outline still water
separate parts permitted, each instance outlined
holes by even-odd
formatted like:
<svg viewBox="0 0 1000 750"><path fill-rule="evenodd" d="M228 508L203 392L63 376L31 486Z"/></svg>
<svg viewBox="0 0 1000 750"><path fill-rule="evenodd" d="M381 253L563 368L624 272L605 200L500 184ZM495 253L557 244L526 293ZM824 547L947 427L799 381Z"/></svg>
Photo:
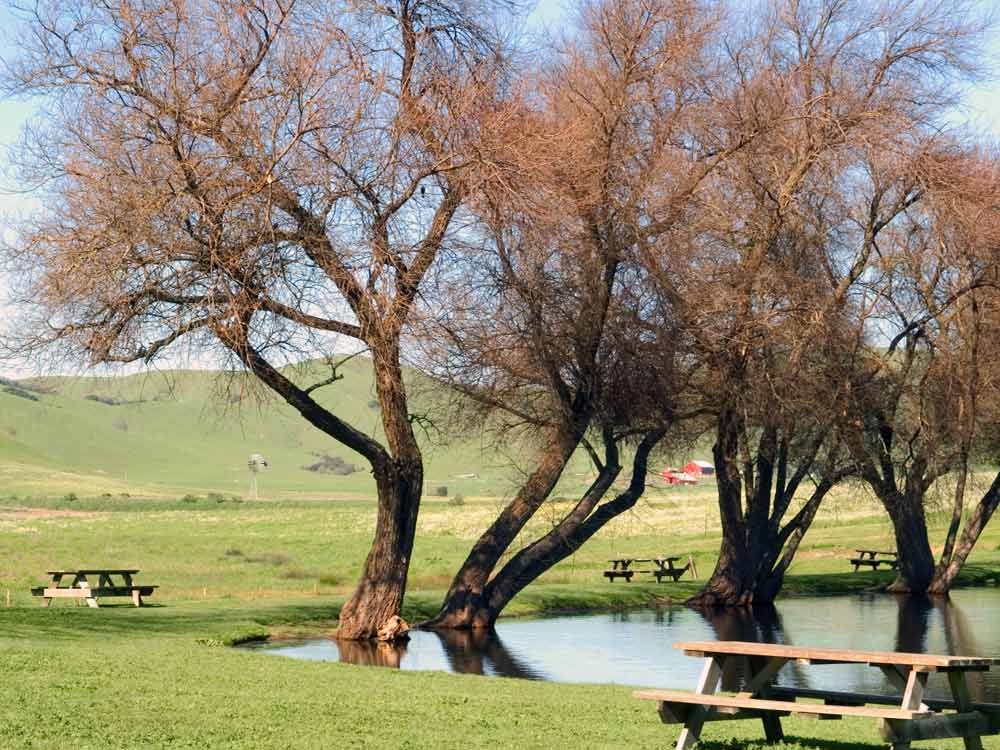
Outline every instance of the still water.
<svg viewBox="0 0 1000 750"><path fill-rule="evenodd" d="M265 653L303 659L336 661L414 670L432 670L564 682L615 683L633 686L692 689L701 668L701 660L685 656L670 644L688 640L743 640L819 647L992 656L1000 655L1000 588L955 591L949 600L890 596L886 594L792 598L754 612L730 611L703 613L683 607L499 622L494 632L411 632L411 640L405 645L340 643L330 640L270 643L252 646ZM778 684L827 689L893 693L878 670L861 665L788 666L779 674ZM1000 702L1000 669L990 673L970 673L970 686L975 700ZM739 690L742 675L740 669L724 672L723 690ZM930 695L948 697L947 683L934 674L928 684Z"/></svg>

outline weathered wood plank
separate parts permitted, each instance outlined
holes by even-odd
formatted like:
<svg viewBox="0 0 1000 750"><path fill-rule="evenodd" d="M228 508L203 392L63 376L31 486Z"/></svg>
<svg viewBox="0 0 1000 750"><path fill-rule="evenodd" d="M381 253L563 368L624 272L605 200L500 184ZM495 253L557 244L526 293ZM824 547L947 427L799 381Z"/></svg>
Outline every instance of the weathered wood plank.
<svg viewBox="0 0 1000 750"><path fill-rule="evenodd" d="M765 712L747 709L728 707L716 707L709 709L703 720L705 723L712 722L743 720L759 720L766 715L778 717L789 716L789 712ZM661 702L658 707L660 717L662 722L666 724L684 724L687 720L691 711L698 707L688 704L669 704Z"/></svg>
<svg viewBox="0 0 1000 750"><path fill-rule="evenodd" d="M939 714L924 718L918 718L910 721L886 720L880 723L880 734L886 741L894 743L936 739L963 738L977 742L981 745L980 735L1000 734L1000 716L974 711L973 712L950 714Z"/></svg>
<svg viewBox="0 0 1000 750"><path fill-rule="evenodd" d="M1000 658L868 651L804 647L736 641L714 642L675 642L673 646L691 655L729 654L784 658L815 663L847 663L886 664L939 669L947 668L972 669L978 667L987 669L991 666L1000 665Z"/></svg>
<svg viewBox="0 0 1000 750"><path fill-rule="evenodd" d="M950 672L948 676L949 684L956 706L961 713L969 712L973 705L965 673ZM982 732L968 733L963 737L966 750L983 750L982 742L979 736ZM998 717L994 715L989 718L992 724Z"/></svg>
<svg viewBox="0 0 1000 750"><path fill-rule="evenodd" d="M646 690L633 693L636 698L654 700L666 703L690 704L713 707L726 707L803 714L876 718L907 720L925 716L932 716L932 712L888 707L848 706L794 703L789 701L749 698L737 696L700 694L681 691L655 690Z"/></svg>
<svg viewBox="0 0 1000 750"><path fill-rule="evenodd" d="M112 574L120 575L127 574L133 575L141 572L137 569L79 569L75 570L57 570L47 571L47 574L54 576L73 575L80 574L89 575Z"/></svg>
<svg viewBox="0 0 1000 750"><path fill-rule="evenodd" d="M899 705L901 697L868 693L856 693L787 686L773 686L768 690L772 695L790 698L807 698L827 701L849 705L852 700L856 705L871 704ZM936 710L957 708L953 700L949 700L926 697L922 700L928 707ZM1000 713L1000 704L990 703L972 703L972 709L987 712Z"/></svg>
<svg viewBox="0 0 1000 750"><path fill-rule="evenodd" d="M695 745L699 739L701 730L709 712L708 704L702 704L695 707L689 714L676 744L676 750L687 750ZM725 657L710 657L705 662L703 669L696 687L695 692L704 698L710 698L716 691L721 680Z"/></svg>

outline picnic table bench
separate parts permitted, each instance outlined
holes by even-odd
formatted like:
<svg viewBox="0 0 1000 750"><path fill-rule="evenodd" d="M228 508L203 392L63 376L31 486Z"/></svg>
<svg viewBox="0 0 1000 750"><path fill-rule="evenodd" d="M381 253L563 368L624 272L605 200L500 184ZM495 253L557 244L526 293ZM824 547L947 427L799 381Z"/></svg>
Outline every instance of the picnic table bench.
<svg viewBox="0 0 1000 750"><path fill-rule="evenodd" d="M613 566L602 574L612 582L617 578L623 578L630 583L635 573L651 574L659 584L665 576L676 582L689 568L695 576L693 559L689 557L689 562L680 568L673 564L683 558L678 556L657 556L644 558L622 557L608 560ZM634 564L641 564L643 563L652 563L655 567L651 569L638 570L630 567Z"/></svg>
<svg viewBox="0 0 1000 750"><path fill-rule="evenodd" d="M51 577L50 585L31 589L32 595L42 597L42 607L48 607L53 599L58 598L85 600L90 608L98 608L98 598L109 597L130 597L136 607L142 606L142 597L152 595L157 586L151 585L135 585L132 578L140 571L136 569L80 569L46 571ZM64 578L70 578L68 585L62 585ZM115 578L121 578L117 583Z"/></svg>
<svg viewBox="0 0 1000 750"><path fill-rule="evenodd" d="M854 572L857 572L861 566L868 566L877 571L881 565L894 569L898 569L898 559L896 551L884 551L864 549L855 549L859 556L850 558L850 563L854 564Z"/></svg>
<svg viewBox="0 0 1000 750"><path fill-rule="evenodd" d="M880 734L896 750L910 747L910 741L962 737L967 750L982 750L981 735L1000 734L1000 704L973 703L966 678L969 671L984 671L1000 663L1000 659L990 658L812 648L733 641L674 643L687 655L705 658L705 664L694 692L671 690L643 690L633 693L636 698L658 701L662 722L684 724L676 745L677 750L689 749L697 742L705 722L747 719L761 719L767 740L774 743L783 739L780 717L792 714L810 715L822 719L839 719L846 716L878 719ZM780 669L788 662L803 664L864 664L880 669L900 692L896 697L778 686L773 683ZM746 667L746 685L737 695L716 694L725 662L734 659L742 660ZM924 691L929 673L940 672L947 676L953 700L924 699ZM824 701L807 703L796 702L801 698Z"/></svg>

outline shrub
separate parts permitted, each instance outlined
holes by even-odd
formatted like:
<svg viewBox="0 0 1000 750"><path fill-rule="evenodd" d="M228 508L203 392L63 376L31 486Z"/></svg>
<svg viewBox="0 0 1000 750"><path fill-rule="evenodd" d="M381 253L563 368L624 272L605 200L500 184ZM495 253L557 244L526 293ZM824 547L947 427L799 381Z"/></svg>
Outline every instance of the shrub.
<svg viewBox="0 0 1000 750"><path fill-rule="evenodd" d="M96 394L89 394L83 397L86 400L110 406L115 406L120 405L121 402L111 397L103 396Z"/></svg>
<svg viewBox="0 0 1000 750"><path fill-rule="evenodd" d="M302 468L308 471L318 473L339 475L344 476L352 474L357 470L355 466L346 462L338 456L332 456L322 453L314 452L312 455L316 456L319 460L312 464L304 465Z"/></svg>
<svg viewBox="0 0 1000 750"><path fill-rule="evenodd" d="M461 506L465 504L464 496L459 493L457 493L449 499L448 504L452 506Z"/></svg>
<svg viewBox="0 0 1000 750"><path fill-rule="evenodd" d="M11 385L6 387L3 389L5 393L34 402L38 402L39 398L20 387L15 385Z"/></svg>
<svg viewBox="0 0 1000 750"><path fill-rule="evenodd" d="M448 497L448 486L439 486L435 488L434 493L436 496L443 497Z"/></svg>
<svg viewBox="0 0 1000 750"><path fill-rule="evenodd" d="M74 502L78 500L77 494L73 492L70 492L63 496L63 502Z"/></svg>
<svg viewBox="0 0 1000 750"><path fill-rule="evenodd" d="M206 495L208 500L213 500L218 503L222 503L226 500L225 496L221 493L215 492L210 492Z"/></svg>
<svg viewBox="0 0 1000 750"><path fill-rule="evenodd" d="M182 502L189 503L197 503L199 499L198 497L192 494L187 494L182 498Z"/></svg>
<svg viewBox="0 0 1000 750"><path fill-rule="evenodd" d="M224 555L228 557L243 557L244 553L240 549L236 548L229 548L225 550Z"/></svg>
<svg viewBox="0 0 1000 750"><path fill-rule="evenodd" d="M291 558L284 554L268 553L264 553L245 557L245 561L252 563L264 563L276 566L281 566L290 562Z"/></svg>
<svg viewBox="0 0 1000 750"><path fill-rule="evenodd" d="M318 583L322 585L331 586L336 586L341 583L341 579L338 575L334 574L326 574L318 578Z"/></svg>

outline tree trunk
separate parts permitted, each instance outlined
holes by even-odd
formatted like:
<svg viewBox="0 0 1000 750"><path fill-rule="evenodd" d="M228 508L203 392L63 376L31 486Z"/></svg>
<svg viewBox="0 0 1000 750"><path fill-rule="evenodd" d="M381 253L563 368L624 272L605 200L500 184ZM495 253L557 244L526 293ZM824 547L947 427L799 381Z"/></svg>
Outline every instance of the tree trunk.
<svg viewBox="0 0 1000 750"><path fill-rule="evenodd" d="M439 614L423 625L430 628L492 628L495 618L486 589L488 581L499 561L523 528L552 491L582 437L582 429L576 434L561 433L551 442L540 463L513 499L475 543L467 558L453 580Z"/></svg>
<svg viewBox="0 0 1000 750"><path fill-rule="evenodd" d="M807 502L786 524L782 525L784 516L823 441L822 436L814 440L812 450L805 455L792 476L788 476L788 445L775 428L765 428L759 440L755 465L744 458L746 483L742 480L739 468L740 440L747 441L738 414L725 412L719 415L716 444L713 449L722 529L722 538L718 560L712 574L700 592L687 602L695 608L742 607L772 603L782 587L784 576L823 499L835 483L836 473L831 465ZM745 491L747 509L744 513L743 498Z"/></svg>
<svg viewBox="0 0 1000 750"><path fill-rule="evenodd" d="M422 486L422 468L419 464L404 467L395 465L375 471L378 490L378 511L374 539L355 590L340 612L338 627L335 633L336 639L355 640L376 638L379 630L390 620L401 613L414 540Z"/></svg>
<svg viewBox="0 0 1000 750"><path fill-rule="evenodd" d="M634 506L645 490L649 455L663 436L664 430L648 432L637 448L632 464L632 475L628 488L613 499L597 507L599 503L611 488L621 469L618 459L618 449L613 443L607 446L607 459L597 478L577 505L549 532L521 550L506 564L488 584L485 591L485 608L478 619L493 624L507 605L528 585L577 550L610 521Z"/></svg>
<svg viewBox="0 0 1000 750"><path fill-rule="evenodd" d="M492 579L484 579L475 596L456 599L462 606L461 610L449 609L449 599L435 618L421 626L431 628L490 628L513 598L527 586L578 549L611 520L632 507L644 492L649 455L665 434L665 430L652 430L646 434L637 448L632 464L632 476L628 488L611 500L599 505L621 472L617 442L609 435L605 436L606 456L597 477L577 504L554 528L517 552Z"/></svg>
<svg viewBox="0 0 1000 750"><path fill-rule="evenodd" d="M935 562L930 545L923 504L924 496L913 493L897 493L890 498L883 498L883 503L887 510L893 525L896 544L897 558L899 563L897 579L888 587L888 591L898 593L923 594L927 592L934 576Z"/></svg>
<svg viewBox="0 0 1000 750"><path fill-rule="evenodd" d="M379 632L393 617L401 614L423 485L423 467L422 456L411 426L397 346L372 347L373 366L385 433L391 456L372 464L378 495L378 510L374 539L356 589L341 611L335 638L353 640L376 638Z"/></svg>
<svg viewBox="0 0 1000 750"><path fill-rule="evenodd" d="M928 589L928 593L937 594L948 594L961 569L1000 502L1000 473L998 473L989 489L977 505L967 523L953 554L946 564L939 566Z"/></svg>

